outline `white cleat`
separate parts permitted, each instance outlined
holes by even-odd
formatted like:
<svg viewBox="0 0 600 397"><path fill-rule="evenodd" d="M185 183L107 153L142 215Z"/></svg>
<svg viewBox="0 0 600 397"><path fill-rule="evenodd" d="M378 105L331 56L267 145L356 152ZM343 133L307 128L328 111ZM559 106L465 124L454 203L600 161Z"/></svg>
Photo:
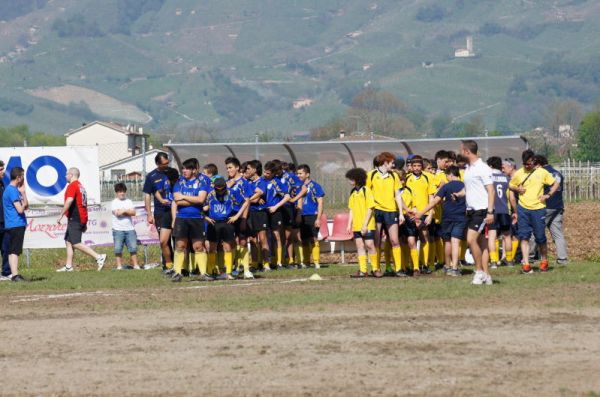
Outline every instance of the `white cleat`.
<svg viewBox="0 0 600 397"><path fill-rule="evenodd" d="M66 265L56 270L56 272L72 272L74 270L72 266L66 266Z"/></svg>
<svg viewBox="0 0 600 397"><path fill-rule="evenodd" d="M244 272L243 278L246 279L254 279L254 277L252 273L253 272L248 271L246 272Z"/></svg>
<svg viewBox="0 0 600 397"><path fill-rule="evenodd" d="M106 254L99 254L96 260L98 268L98 269L96 270L101 271L105 263L107 256Z"/></svg>

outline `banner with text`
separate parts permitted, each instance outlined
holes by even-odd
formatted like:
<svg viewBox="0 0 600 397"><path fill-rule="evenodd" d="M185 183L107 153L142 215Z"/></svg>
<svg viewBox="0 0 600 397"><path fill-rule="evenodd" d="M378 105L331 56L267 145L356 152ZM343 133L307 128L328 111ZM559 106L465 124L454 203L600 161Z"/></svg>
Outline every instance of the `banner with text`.
<svg viewBox="0 0 600 397"><path fill-rule="evenodd" d="M41 209L34 209L27 211L27 219L28 223L25 234L24 247L32 249L41 248L61 248L65 246L64 237L67 226L64 220L62 224L56 224L61 209L55 206ZM87 232L83 234L82 242L88 245L112 245L113 241L110 202L88 208L89 216ZM154 225L148 225L145 207L140 203L135 203L136 215L133 220L138 240L146 244L159 244L158 234Z"/></svg>
<svg viewBox="0 0 600 397"><path fill-rule="evenodd" d="M27 194L30 204L57 204L62 205L64 201L64 192L67 185L66 173L69 168L74 167L78 168L80 172L80 180L86 191L88 204L99 204L101 200L100 191L98 153L98 146L72 146L68 147L24 147L0 148L0 160L4 161L6 170L4 178L5 185L9 184L11 168L18 166L25 170L25 179Z"/></svg>

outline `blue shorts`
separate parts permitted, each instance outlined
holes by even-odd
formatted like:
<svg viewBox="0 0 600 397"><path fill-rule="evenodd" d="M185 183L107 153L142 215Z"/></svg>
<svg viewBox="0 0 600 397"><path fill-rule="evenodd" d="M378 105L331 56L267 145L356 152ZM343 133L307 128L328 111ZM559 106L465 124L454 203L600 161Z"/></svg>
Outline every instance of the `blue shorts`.
<svg viewBox="0 0 600 397"><path fill-rule="evenodd" d="M533 234L536 244L545 244L547 241L545 233L545 227L546 209L530 210L524 208L519 205L517 210L518 220L518 235L519 240L529 240L532 234Z"/></svg>
<svg viewBox="0 0 600 397"><path fill-rule="evenodd" d="M376 209L374 211L375 219L376 223L380 224L389 225L398 224L398 212L389 212Z"/></svg>
<svg viewBox="0 0 600 397"><path fill-rule="evenodd" d="M360 231L354 231L353 234L354 239L358 239L361 238L365 240L374 240L375 236L375 230L368 230L366 234L363 235Z"/></svg>
<svg viewBox="0 0 600 397"><path fill-rule="evenodd" d="M418 233L417 227L414 221L412 220L407 216L405 216L405 222L399 226L399 232L400 236L409 237L415 237L419 234Z"/></svg>
<svg viewBox="0 0 600 397"><path fill-rule="evenodd" d="M134 255L137 251L137 238L135 230L124 231L114 230L113 229L114 253L118 255L123 253L123 246L126 245L129 253Z"/></svg>
<svg viewBox="0 0 600 397"><path fill-rule="evenodd" d="M446 221L442 220L441 229L441 235L444 240L448 240L451 238L456 238L461 240L465 240L465 232L467 225L466 219L459 221Z"/></svg>

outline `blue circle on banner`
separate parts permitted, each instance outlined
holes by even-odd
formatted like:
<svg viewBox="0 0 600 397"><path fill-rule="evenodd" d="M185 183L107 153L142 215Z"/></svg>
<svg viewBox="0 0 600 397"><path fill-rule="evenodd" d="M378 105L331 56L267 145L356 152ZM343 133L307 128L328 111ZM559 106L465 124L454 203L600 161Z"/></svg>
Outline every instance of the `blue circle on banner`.
<svg viewBox="0 0 600 397"><path fill-rule="evenodd" d="M38 194L44 196L53 196L62 191L67 184L66 175L67 169L63 162L53 156L41 156L33 161L28 167L26 177L27 182L32 190ZM57 180L53 185L48 186L44 186L38 181L37 176L38 171L45 166L49 166L55 169L58 175Z"/></svg>

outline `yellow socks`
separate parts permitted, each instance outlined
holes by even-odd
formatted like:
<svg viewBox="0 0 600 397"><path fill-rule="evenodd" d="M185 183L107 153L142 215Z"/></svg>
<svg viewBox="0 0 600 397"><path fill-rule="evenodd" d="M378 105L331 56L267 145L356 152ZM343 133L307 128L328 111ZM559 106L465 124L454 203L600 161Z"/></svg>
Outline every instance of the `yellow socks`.
<svg viewBox="0 0 600 397"><path fill-rule="evenodd" d="M312 245L312 258L313 256L314 264L316 265L320 264L320 245L319 241L315 241Z"/></svg>
<svg viewBox="0 0 600 397"><path fill-rule="evenodd" d="M216 266L217 255L216 252L209 252L207 256L207 270L208 274L213 274L215 270Z"/></svg>
<svg viewBox="0 0 600 397"><path fill-rule="evenodd" d="M195 253L195 263L198 268L200 272L200 274L205 274L207 273L208 263L208 256L206 252Z"/></svg>
<svg viewBox="0 0 600 397"><path fill-rule="evenodd" d="M224 255L224 261L225 271L227 274L231 274L233 270L233 252L224 252L223 257Z"/></svg>
<svg viewBox="0 0 600 397"><path fill-rule="evenodd" d="M181 274L184 265L186 254L185 252L180 252L176 251L174 254L174 270L177 274Z"/></svg>
<svg viewBox="0 0 600 397"><path fill-rule="evenodd" d="M494 250L489 253L490 258L490 262L495 264L496 263L499 261L498 242L497 240L496 242L496 246Z"/></svg>
<svg viewBox="0 0 600 397"><path fill-rule="evenodd" d="M401 248L399 247L394 247L393 249L392 247L392 252L394 264L394 268L395 272L396 272L400 271L402 267L401 254Z"/></svg>
<svg viewBox="0 0 600 397"><path fill-rule="evenodd" d="M401 254L402 270L406 271L408 269L410 261L410 250L407 244L401 244L400 249L401 247Z"/></svg>
<svg viewBox="0 0 600 397"><path fill-rule="evenodd" d="M413 269L415 270L419 270L419 250L415 248L416 249L410 249L410 254L413 264Z"/></svg>
<svg viewBox="0 0 600 397"><path fill-rule="evenodd" d="M512 248L510 252L511 253L507 253L507 261L514 261L519 245L519 241L517 240L513 240L512 243Z"/></svg>
<svg viewBox="0 0 600 397"><path fill-rule="evenodd" d="M239 254L238 253L239 257L242 267L243 265L244 272L248 272L249 271L250 263L250 253L247 247L243 246L244 247L240 247Z"/></svg>
<svg viewBox="0 0 600 397"><path fill-rule="evenodd" d="M173 269L174 265L172 262L166 262L165 265L166 269Z"/></svg>
<svg viewBox="0 0 600 397"><path fill-rule="evenodd" d="M276 250L276 260L277 260L276 264L279 265L283 264L283 247L277 247Z"/></svg>
<svg viewBox="0 0 600 397"><path fill-rule="evenodd" d="M358 258L359 268L360 272L365 273L367 272L367 256L365 255L359 255Z"/></svg>
<svg viewBox="0 0 600 397"><path fill-rule="evenodd" d="M430 245L431 245L428 240L422 244L423 262L424 265L429 265L430 253Z"/></svg>
<svg viewBox="0 0 600 397"><path fill-rule="evenodd" d="M445 254L444 243L442 239L440 238L436 238L435 241L437 263L441 264L445 263Z"/></svg>
<svg viewBox="0 0 600 397"><path fill-rule="evenodd" d="M370 256L371 266L372 270L375 271L379 270L379 264L378 255L376 254L372 254L368 256Z"/></svg>

